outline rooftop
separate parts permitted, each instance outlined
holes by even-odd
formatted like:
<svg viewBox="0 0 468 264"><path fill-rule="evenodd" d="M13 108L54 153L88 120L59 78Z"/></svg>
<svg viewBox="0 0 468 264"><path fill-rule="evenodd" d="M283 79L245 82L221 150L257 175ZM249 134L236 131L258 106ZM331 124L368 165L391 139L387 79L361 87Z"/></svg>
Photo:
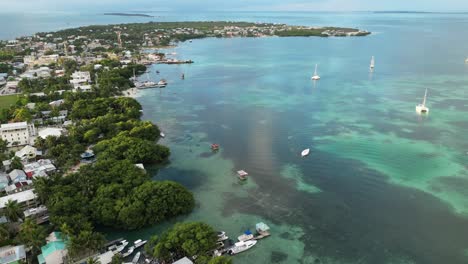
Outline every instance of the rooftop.
<svg viewBox="0 0 468 264"><path fill-rule="evenodd" d="M26 256L24 244L19 246L8 246L0 248L0 263L4 264L15 263L22 259L25 259Z"/></svg>
<svg viewBox="0 0 468 264"><path fill-rule="evenodd" d="M23 129L27 128L27 122L16 122L18 123L13 123L3 124L1 125L1 129Z"/></svg>
<svg viewBox="0 0 468 264"><path fill-rule="evenodd" d="M32 189L21 192L12 194L7 196L1 197L0 198L0 209L5 207L5 204L8 203L9 200L16 201L19 203L20 203L32 200L36 198L37 196L33 191L33 189Z"/></svg>

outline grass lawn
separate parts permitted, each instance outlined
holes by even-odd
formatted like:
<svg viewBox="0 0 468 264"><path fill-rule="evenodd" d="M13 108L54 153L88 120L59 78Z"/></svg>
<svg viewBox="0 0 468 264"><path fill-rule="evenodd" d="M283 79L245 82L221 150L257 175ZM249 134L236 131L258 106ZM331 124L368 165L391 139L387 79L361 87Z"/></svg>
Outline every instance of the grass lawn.
<svg viewBox="0 0 468 264"><path fill-rule="evenodd" d="M0 96L0 110L3 109L8 108L12 105L15 104L18 99L18 95L7 95L5 96Z"/></svg>

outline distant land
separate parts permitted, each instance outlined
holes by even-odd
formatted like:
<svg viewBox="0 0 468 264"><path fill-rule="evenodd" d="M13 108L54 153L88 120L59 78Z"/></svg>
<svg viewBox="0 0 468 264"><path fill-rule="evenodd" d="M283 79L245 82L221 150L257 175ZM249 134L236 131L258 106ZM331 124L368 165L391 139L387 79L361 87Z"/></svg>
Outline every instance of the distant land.
<svg viewBox="0 0 468 264"><path fill-rule="evenodd" d="M104 15L111 16L127 16L144 17L155 17L150 15L145 14L131 13L104 13Z"/></svg>
<svg viewBox="0 0 468 264"><path fill-rule="evenodd" d="M393 11L373 11L373 13L384 14L467 14L468 12L439 12L421 11L401 11L395 10Z"/></svg>

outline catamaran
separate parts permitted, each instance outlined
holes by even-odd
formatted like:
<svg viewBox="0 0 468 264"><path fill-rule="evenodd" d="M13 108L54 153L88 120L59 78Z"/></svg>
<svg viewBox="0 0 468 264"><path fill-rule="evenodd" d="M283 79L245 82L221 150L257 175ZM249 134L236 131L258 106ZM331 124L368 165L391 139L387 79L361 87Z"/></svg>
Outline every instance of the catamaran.
<svg viewBox="0 0 468 264"><path fill-rule="evenodd" d="M311 78L313 80L319 80L320 78L320 77L317 72L318 64L316 64L314 74Z"/></svg>
<svg viewBox="0 0 468 264"><path fill-rule="evenodd" d="M420 114L424 113L428 113L429 112L429 108L427 107L426 106L427 93L427 89L426 87L424 98L422 104L418 104L416 107L416 112Z"/></svg>
<svg viewBox="0 0 468 264"><path fill-rule="evenodd" d="M374 56L372 56L370 64L370 68L372 71L375 67L375 60Z"/></svg>

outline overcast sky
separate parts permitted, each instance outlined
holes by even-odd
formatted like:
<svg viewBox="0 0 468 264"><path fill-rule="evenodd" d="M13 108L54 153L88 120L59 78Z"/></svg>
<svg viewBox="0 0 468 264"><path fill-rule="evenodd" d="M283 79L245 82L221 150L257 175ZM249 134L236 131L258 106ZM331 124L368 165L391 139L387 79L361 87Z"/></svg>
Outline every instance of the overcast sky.
<svg viewBox="0 0 468 264"><path fill-rule="evenodd" d="M0 0L2 11L35 11L39 12L60 11L146 11L150 10L157 11L198 10L202 11L213 10L250 10L255 11L260 10L283 11L358 11L385 10L437 11L468 11L468 0L307 0L215 0Z"/></svg>

